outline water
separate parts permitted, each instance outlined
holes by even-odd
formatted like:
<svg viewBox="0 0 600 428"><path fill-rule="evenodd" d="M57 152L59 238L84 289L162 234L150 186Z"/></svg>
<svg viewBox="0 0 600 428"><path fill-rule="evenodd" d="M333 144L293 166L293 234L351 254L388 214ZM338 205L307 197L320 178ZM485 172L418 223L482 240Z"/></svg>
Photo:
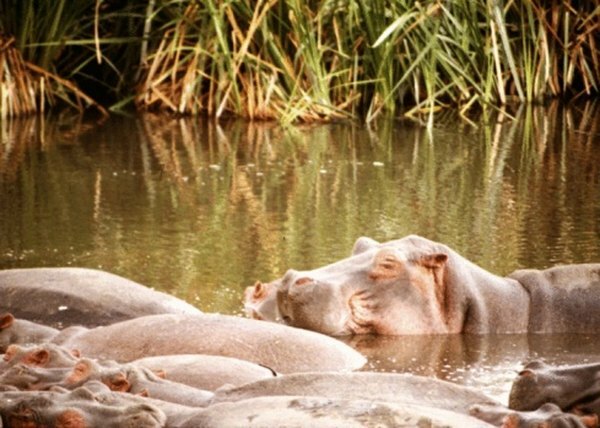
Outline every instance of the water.
<svg viewBox="0 0 600 428"><path fill-rule="evenodd" d="M217 124L210 121L151 115L111 118L101 123L70 116L2 122L0 130L0 268L52 266L79 266L103 269L175 295L207 311L241 315L241 291L258 279L267 281L282 275L288 268L311 269L347 256L359 235L383 241L414 233L445 243L489 271L503 275L522 267L542 268L565 263L600 262L600 109L590 103L567 107L558 105L510 112L517 120L498 115L479 120L476 127L461 120L440 118L431 133L416 124L383 120L370 128L346 124L306 126L285 130L273 124L234 121ZM372 369L420 372L457 381L470 379L483 388L500 384L503 391L490 391L500 396L506 393L507 380L526 358L537 357L561 363L597 352L593 339L578 355L561 352L564 338L546 336L543 351L531 348L526 338L492 337L482 349L480 341L440 339L358 338L354 345L370 356ZM413 344L422 343L449 357L423 363L419 360L432 351ZM493 350L494 357L467 358L479 349Z"/></svg>

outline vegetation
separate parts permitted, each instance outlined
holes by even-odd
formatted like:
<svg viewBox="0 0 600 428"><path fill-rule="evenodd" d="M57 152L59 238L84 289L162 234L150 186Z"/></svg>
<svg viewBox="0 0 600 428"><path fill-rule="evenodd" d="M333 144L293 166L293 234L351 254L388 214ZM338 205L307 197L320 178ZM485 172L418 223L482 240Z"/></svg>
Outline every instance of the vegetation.
<svg viewBox="0 0 600 428"><path fill-rule="evenodd" d="M133 103L141 109L163 109L182 114L234 115L254 119L275 119L284 123L320 121L341 118L364 118L369 121L384 113L432 120L434 112L452 107L464 115L474 108L488 108L514 102L542 102L551 97L575 97L598 94L600 86L600 5L596 2L525 0L433 0L418 2L410 0L380 0L369 2L354 0L149 0L145 2L122 2L107 0L0 0L0 65L4 71L0 78L1 114L5 116L43 110L43 105L58 98L78 107L112 103L113 111Z"/></svg>

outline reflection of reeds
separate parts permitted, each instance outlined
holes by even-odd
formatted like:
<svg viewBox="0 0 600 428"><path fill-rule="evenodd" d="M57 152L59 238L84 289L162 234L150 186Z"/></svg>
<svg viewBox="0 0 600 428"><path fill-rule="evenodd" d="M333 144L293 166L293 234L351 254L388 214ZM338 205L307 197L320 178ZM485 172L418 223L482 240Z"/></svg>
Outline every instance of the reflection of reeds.
<svg viewBox="0 0 600 428"><path fill-rule="evenodd" d="M41 115L33 117L13 118L7 118L0 121L0 182L13 182L16 178L17 172L22 165L28 150L45 149L47 145L59 145L63 144L76 145L80 143L83 135L97 126L101 122L92 122L84 121L80 115L67 112L53 117L51 121Z"/></svg>

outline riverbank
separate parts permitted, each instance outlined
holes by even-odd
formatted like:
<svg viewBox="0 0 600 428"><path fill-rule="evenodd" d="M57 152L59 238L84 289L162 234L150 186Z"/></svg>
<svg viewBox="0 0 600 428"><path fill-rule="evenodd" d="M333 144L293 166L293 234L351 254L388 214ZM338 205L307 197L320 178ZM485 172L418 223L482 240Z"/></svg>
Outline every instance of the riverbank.
<svg viewBox="0 0 600 428"><path fill-rule="evenodd" d="M309 2L273 0L219 2L214 0L200 3L190 0L174 2L151 1L143 4L98 3L91 0L49 2L40 4L27 0L15 7L7 1L0 1L0 24L3 30L0 58L3 62L1 117L16 116L67 104L79 109L93 106L103 112L130 108L162 110L185 115L203 114L219 118L233 116L256 120L275 120L286 123L358 119L369 122L385 113L432 121L435 113L452 108L468 119L470 111L497 108L509 103L543 102L550 98L574 98L598 96L600 65L597 37L600 17L594 4L574 5L572 1L549 4L536 0L521 0L504 5L490 1L416 2L397 0L367 4L353 0L313 4Z"/></svg>

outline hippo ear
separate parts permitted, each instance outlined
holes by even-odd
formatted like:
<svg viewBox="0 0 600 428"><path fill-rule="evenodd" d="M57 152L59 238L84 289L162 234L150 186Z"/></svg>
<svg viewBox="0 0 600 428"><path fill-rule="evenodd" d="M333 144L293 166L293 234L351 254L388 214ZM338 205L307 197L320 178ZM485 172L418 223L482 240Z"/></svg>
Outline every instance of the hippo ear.
<svg viewBox="0 0 600 428"><path fill-rule="evenodd" d="M353 247L352 254L353 255L361 254L362 253L366 251L379 245L380 244L376 241L370 238L366 237L361 237L359 238L358 238Z"/></svg>
<svg viewBox="0 0 600 428"><path fill-rule="evenodd" d="M448 259L448 255L441 253L436 253L434 254L428 254L420 257L418 261L422 266L433 269L439 268L444 266Z"/></svg>
<svg viewBox="0 0 600 428"><path fill-rule="evenodd" d="M129 392L131 386L125 374L123 373L119 373L109 378L105 383L112 391L123 392Z"/></svg>
<svg viewBox="0 0 600 428"><path fill-rule="evenodd" d="M19 349L17 345L13 344L10 344L6 349L3 358L3 360L7 362L12 360L17 353Z"/></svg>
<svg viewBox="0 0 600 428"><path fill-rule="evenodd" d="M44 349L39 349L41 350L34 351L30 353L24 358L23 363L28 365L44 367L50 360L50 353Z"/></svg>
<svg viewBox="0 0 600 428"><path fill-rule="evenodd" d="M403 262L390 250L381 250L375 255L374 262L374 266L372 270L369 274L369 277L374 280L381 280L397 278L400 275L404 268Z"/></svg>
<svg viewBox="0 0 600 428"><path fill-rule="evenodd" d="M81 360L76 363L71 374L64 380L68 384L76 384L85 380L89 377L92 369L90 361L86 360Z"/></svg>
<svg viewBox="0 0 600 428"><path fill-rule="evenodd" d="M5 329L9 327L13 324L15 320L14 316L10 313L6 313L1 316L0 317L0 330Z"/></svg>
<svg viewBox="0 0 600 428"><path fill-rule="evenodd" d="M518 375L521 378L529 378L535 380L537 376L536 375L534 371L529 369L524 369L519 372Z"/></svg>

